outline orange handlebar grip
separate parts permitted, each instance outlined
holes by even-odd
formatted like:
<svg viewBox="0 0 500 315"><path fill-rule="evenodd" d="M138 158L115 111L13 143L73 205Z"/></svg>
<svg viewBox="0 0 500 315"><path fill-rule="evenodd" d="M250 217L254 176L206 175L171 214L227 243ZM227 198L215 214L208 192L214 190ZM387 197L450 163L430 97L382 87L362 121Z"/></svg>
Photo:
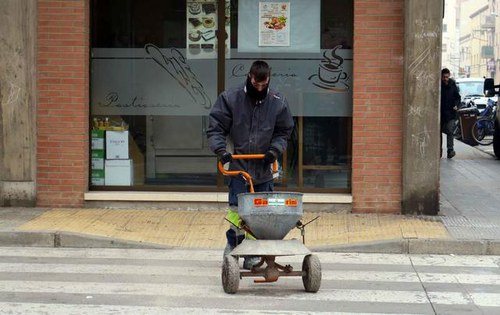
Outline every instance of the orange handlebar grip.
<svg viewBox="0 0 500 315"><path fill-rule="evenodd" d="M226 176L242 176L246 179L250 186L250 192L254 192L253 184L252 180L251 175L244 171L226 171L223 167L222 163L219 160L218 164L218 168L221 173ZM234 159L263 159L265 155L263 154L240 154L236 155L232 155L233 160ZM275 161L274 160L272 169L273 173L277 173L277 161Z"/></svg>
<svg viewBox="0 0 500 315"><path fill-rule="evenodd" d="M222 163L219 160L218 164L218 168L221 173L226 176L243 176L249 184L250 186L250 192L252 193L254 192L253 183L251 176L251 175L244 171L226 171L223 167Z"/></svg>
<svg viewBox="0 0 500 315"><path fill-rule="evenodd" d="M263 154L236 154L232 155L233 159L263 159L265 155Z"/></svg>
<svg viewBox="0 0 500 315"><path fill-rule="evenodd" d="M241 154L237 155L232 155L233 159L262 159L266 156L263 154ZM273 162L273 166L272 170L274 174L275 173L277 172L278 165L277 161L275 161Z"/></svg>

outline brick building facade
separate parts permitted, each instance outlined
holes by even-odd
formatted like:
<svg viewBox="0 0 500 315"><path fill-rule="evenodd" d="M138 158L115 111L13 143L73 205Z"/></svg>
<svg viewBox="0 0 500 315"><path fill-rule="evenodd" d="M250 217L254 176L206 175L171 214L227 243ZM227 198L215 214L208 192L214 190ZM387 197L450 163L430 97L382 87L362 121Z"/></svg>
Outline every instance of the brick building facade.
<svg viewBox="0 0 500 315"><path fill-rule="evenodd" d="M405 147L404 137L408 123L405 116L408 97L406 92L412 83L404 80L408 74L405 70L405 59L410 55L405 50L405 24L412 15L411 10L419 9L423 5L407 0L353 0L353 25L352 72L353 86L352 95L351 166L350 191L353 212L404 213L405 184L404 171L409 162L405 162L404 157L411 154L412 147ZM91 16L91 4L89 0L37 0L36 5L36 99L36 205L42 207L80 207L85 205L85 194L91 190L89 183L89 128L91 117L89 106L90 102Z"/></svg>

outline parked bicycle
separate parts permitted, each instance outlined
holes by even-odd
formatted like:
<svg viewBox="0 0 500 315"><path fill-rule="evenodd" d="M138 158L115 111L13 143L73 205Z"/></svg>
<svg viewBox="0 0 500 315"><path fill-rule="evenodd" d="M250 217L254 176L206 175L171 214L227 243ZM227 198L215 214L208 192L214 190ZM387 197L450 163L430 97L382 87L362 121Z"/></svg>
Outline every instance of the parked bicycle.
<svg viewBox="0 0 500 315"><path fill-rule="evenodd" d="M495 130L495 122L496 110L497 102L491 99L488 99L486 107L480 114L477 120L472 127L472 137L478 144L483 145L489 145L493 143L493 137Z"/></svg>

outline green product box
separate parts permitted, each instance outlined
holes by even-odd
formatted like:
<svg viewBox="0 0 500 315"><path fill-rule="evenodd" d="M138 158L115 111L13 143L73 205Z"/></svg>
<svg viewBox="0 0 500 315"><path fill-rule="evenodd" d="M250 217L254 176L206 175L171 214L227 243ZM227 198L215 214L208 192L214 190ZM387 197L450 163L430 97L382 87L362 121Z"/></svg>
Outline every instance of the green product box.
<svg viewBox="0 0 500 315"><path fill-rule="evenodd" d="M94 170L104 170L104 150L92 150L91 153L91 169Z"/></svg>
<svg viewBox="0 0 500 315"><path fill-rule="evenodd" d="M104 150L92 150L91 153L91 157L94 158L104 158Z"/></svg>
<svg viewBox="0 0 500 315"><path fill-rule="evenodd" d="M91 130L91 149L94 150L104 150L104 134L105 134L103 130Z"/></svg>
<svg viewBox="0 0 500 315"><path fill-rule="evenodd" d="M105 181L105 174L104 170L91 170L91 185L97 186L98 185L104 185Z"/></svg>
<svg viewBox="0 0 500 315"><path fill-rule="evenodd" d="M104 178L105 174L104 170L91 170L91 177L94 178Z"/></svg>
<svg viewBox="0 0 500 315"><path fill-rule="evenodd" d="M91 130L91 138L104 138L104 130Z"/></svg>

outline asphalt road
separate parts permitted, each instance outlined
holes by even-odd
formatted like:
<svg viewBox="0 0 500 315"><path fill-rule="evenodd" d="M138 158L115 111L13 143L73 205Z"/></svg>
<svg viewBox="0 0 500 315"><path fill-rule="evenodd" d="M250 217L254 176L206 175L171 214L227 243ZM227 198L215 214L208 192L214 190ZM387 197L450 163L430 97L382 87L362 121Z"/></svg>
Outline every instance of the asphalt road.
<svg viewBox="0 0 500 315"><path fill-rule="evenodd" d="M0 314L210 314L227 313L250 314L308 314L312 313L351 314L500 314L500 256L413 255L385 254L318 253L322 267L322 284L318 293L305 293L301 277L284 277L273 283L255 284L252 278L242 278L237 294L232 295L224 293L221 284L221 250L96 249L2 247L0 251ZM303 256L277 257L279 262L289 263L298 271L301 267Z"/></svg>

